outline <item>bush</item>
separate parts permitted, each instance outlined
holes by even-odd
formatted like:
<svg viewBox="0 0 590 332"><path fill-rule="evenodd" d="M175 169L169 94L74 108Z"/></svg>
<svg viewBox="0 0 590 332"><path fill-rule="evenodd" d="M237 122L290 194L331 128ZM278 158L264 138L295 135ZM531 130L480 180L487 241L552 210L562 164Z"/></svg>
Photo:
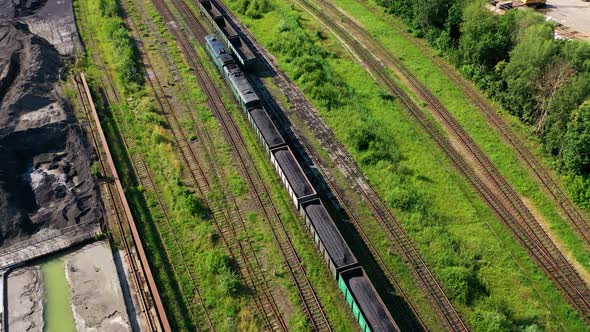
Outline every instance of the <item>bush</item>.
<svg viewBox="0 0 590 332"><path fill-rule="evenodd" d="M350 87L346 86L343 81L330 66L325 59L334 55L325 52L318 44L320 37L307 34L299 21L299 17L294 16L288 13L283 13L283 19L275 28L274 38L270 43L269 50L283 54L286 62L290 64L294 70L293 79L300 82L302 84L304 92L317 101L320 105L328 110L332 110L344 106L346 100L351 100L351 94Z"/></svg>
<svg viewBox="0 0 590 332"><path fill-rule="evenodd" d="M271 5L269 0L233 0L234 6L233 6L239 13L247 16L251 18L260 18L264 14L271 10Z"/></svg>
<svg viewBox="0 0 590 332"><path fill-rule="evenodd" d="M119 15L120 9L118 2L115 0L99 0L99 9L102 20L102 25L99 33L103 36L102 39L106 40L110 50L108 56L114 60L117 74L117 78L121 86L130 91L135 91L138 84L142 84L143 80L143 76L139 69L140 67L137 62L138 56L138 52L131 36L123 20Z"/></svg>
<svg viewBox="0 0 590 332"><path fill-rule="evenodd" d="M440 276L444 282L445 287L450 296L462 304L470 306L473 305L474 301L480 297L489 295L479 279L476 271L467 267L461 266L449 266L451 267L444 268Z"/></svg>
<svg viewBox="0 0 590 332"><path fill-rule="evenodd" d="M555 39L555 25L533 10L512 10L503 15L494 15L486 7L487 1L469 1L459 0L443 1L377 0L378 4L402 18L416 35L423 35L460 69L462 73L488 92L490 96L500 101L505 108L530 126L541 140L546 151L553 155L561 166L564 175L572 174L573 181L567 181L575 187L569 188L578 202L590 189L585 187L589 182L576 176L590 177L590 161L587 136L588 108L581 109L583 103L590 100L590 43Z"/></svg>
<svg viewBox="0 0 590 332"><path fill-rule="evenodd" d="M101 169L100 164L98 161L94 161L91 166L91 173L95 178L99 179L102 177L102 173Z"/></svg>

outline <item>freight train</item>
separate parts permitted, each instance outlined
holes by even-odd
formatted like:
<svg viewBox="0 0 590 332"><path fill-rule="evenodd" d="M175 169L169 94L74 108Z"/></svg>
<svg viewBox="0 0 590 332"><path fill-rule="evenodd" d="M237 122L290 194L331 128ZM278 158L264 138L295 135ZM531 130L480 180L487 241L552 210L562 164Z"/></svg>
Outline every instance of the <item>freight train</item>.
<svg viewBox="0 0 590 332"><path fill-rule="evenodd" d="M253 51L248 47L244 41L239 35L230 19L224 14L220 7L216 2L207 0L198 0L199 8L201 12L216 31L218 35L223 41L230 52L232 52L238 62L244 70L254 69L257 62L257 58Z"/></svg>
<svg viewBox="0 0 590 332"><path fill-rule="evenodd" d="M338 284L351 308L354 315L363 331L399 331L398 327L363 269L350 249L301 167L290 148L270 117L252 86L232 54L228 52L223 40L216 35L208 35L205 40L207 50L230 87L271 160L289 193L297 209L304 219L307 227Z"/></svg>

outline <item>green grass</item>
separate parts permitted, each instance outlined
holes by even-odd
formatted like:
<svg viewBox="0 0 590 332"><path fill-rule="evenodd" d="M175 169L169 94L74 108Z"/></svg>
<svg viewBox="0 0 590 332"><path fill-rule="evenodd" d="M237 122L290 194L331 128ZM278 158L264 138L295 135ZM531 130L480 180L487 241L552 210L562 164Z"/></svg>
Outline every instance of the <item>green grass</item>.
<svg viewBox="0 0 590 332"><path fill-rule="evenodd" d="M217 266L225 255L211 222L199 212L187 221L183 206L173 204L178 198L188 194L177 176L182 170L168 134L160 125L158 112L142 114L141 110L153 110L149 94L143 91L136 95L127 95L127 105L115 105L112 110L99 106L106 133L113 145L112 150L126 188L139 188L129 169L129 162L119 136L121 131L136 138L140 149L155 175L156 184L162 190L165 203L171 207L173 235L165 226L154 195L139 189L127 191L152 261L169 312L173 317L175 328L181 330L192 330L203 320L192 313L194 288L180 268L180 255L183 255L200 279L200 289L217 330L257 330L261 327L249 298L240 292L228 294L227 283L218 282L231 274L219 275L218 271L211 271L210 266ZM311 280L325 298L325 302L332 318L339 330L348 331L354 330L354 324L350 314L347 320L347 307L345 302L327 270L317 258L317 253L290 204L290 200L276 177L271 188L279 205L281 216L294 230L297 249L310 262L308 266L316 272ZM247 195L247 185L234 167L229 147L221 134L219 125L206 106L204 95L199 89L194 76L174 43L167 43L169 53L180 71L184 82L177 92L181 102L192 101L197 104L196 114L204 127L211 132L216 156L214 161L209 156L208 162L214 162L228 175L228 189L239 197ZM287 288L288 302L297 304L299 299L286 271L282 271L282 257L277 253L266 221L252 212L243 211L244 215L248 215L248 230L258 256L264 260L273 274L268 278L273 288ZM255 151L257 163L265 166L265 181L272 173L272 168L259 147L247 124L242 119L239 126L248 133L248 146ZM295 330L308 330L309 326L300 308L295 308L291 317L291 327ZM144 1L144 7L154 19L164 37L172 41L157 13L149 1ZM89 72L89 77L92 86L96 86L99 73L89 60L83 69ZM164 61L156 55L158 48L149 47L155 69L165 67ZM208 200L224 200L224 192L220 189L206 195ZM92 4L81 2L76 4L78 12L82 9L91 12ZM192 120L181 123L187 130L197 130ZM148 28L143 24L139 28L143 37L149 37ZM130 14L137 20L138 14L130 2L125 6L132 9ZM176 265L181 272L175 274L168 266ZM142 120L147 118L152 126L151 130ZM216 75L216 69L208 63L209 70ZM179 238L182 248L175 244L174 237ZM198 52L206 59L206 53L199 47ZM99 40L100 45L108 44L107 40ZM86 39L88 32L83 29L82 34ZM128 124L131 130L127 130L123 123ZM96 29L99 24L94 24L91 28ZM232 112L238 112L234 105ZM223 84L221 80L217 79L219 85ZM151 143L144 146L143 141ZM217 187L222 184L212 183ZM171 258L169 262L167 251Z"/></svg>
<svg viewBox="0 0 590 332"><path fill-rule="evenodd" d="M494 129L487 122L484 115L478 111L461 89L454 84L432 60L434 52L426 53L414 43L417 42L401 32L404 28L403 24L390 17L377 16L357 1L349 0L334 0L335 3L359 20L378 41L396 54L441 101L451 112L471 136L486 153L519 194L531 202L553 229L565 246L586 269L590 272L590 251L578 234L567 221L562 218L558 211L558 207L550 196L544 192L540 185L526 167L519 159L515 151L505 143ZM528 128L517 124L514 129L522 136L532 136L527 133ZM514 118L509 118L508 123L515 124ZM534 151L539 155L541 150Z"/></svg>
<svg viewBox="0 0 590 332"><path fill-rule="evenodd" d="M446 272L444 261L456 259L455 252L441 245L446 243L438 241L442 232L455 243L462 257L475 263L478 277L486 287L489 296L481 296L466 305L455 299L460 311L471 325L477 325L479 330L485 329L481 322L509 320L513 330L536 324L547 330L560 330L563 326L567 330L583 330L585 325L567 303L561 294L530 258L525 250L516 242L507 228L498 222L486 206L428 138L409 118L398 102L387 97L387 93L374 83L372 78L346 52L332 36L323 32L324 39L318 45L335 56L325 57L330 66L354 92L354 96L361 101L365 109L342 107L329 111L319 106L323 117L358 160L366 159L367 155L355 149L351 135L362 123L359 117L366 116L374 120L399 151L402 159L396 164L378 162L374 164L361 163L363 170L385 200L392 205L399 218L421 250L429 264L439 276ZM282 13L294 13L288 3L274 1L277 11L265 15L260 19L241 18L261 43L267 47L272 43L276 25L280 22ZM419 211L400 207L400 198L409 193L417 195L429 203L428 210L436 214L439 218L437 225L423 225L429 219ZM387 258L394 271L400 271L403 286L412 292L416 292L407 271L401 263L395 264L396 257L389 254ZM375 224L375 230L370 233L381 252L388 252L389 242ZM320 25L304 13L298 12L303 18L303 25L310 35L316 35L317 31L323 30ZM297 70L281 52L274 52L282 69L291 75ZM418 306L420 311L427 312L432 310L426 304ZM297 84L305 90L305 82L297 80ZM453 290L453 285L446 283L444 288ZM439 330L441 326L433 323L432 329ZM317 100L312 100L317 106L322 103Z"/></svg>
<svg viewBox="0 0 590 332"><path fill-rule="evenodd" d="M216 232L199 198L182 183L182 166L171 143L172 139L161 125L161 116L154 107L152 99L142 87L127 88L121 90L123 99L128 102L123 105L116 105L111 109L99 106L103 123L124 184L127 189L126 194L131 203L154 269L175 329L182 330L194 330L196 325L203 322L195 297L195 288L182 263L184 259L192 273L198 275L201 289L205 299L215 299L215 307L209 309L214 320L226 330L231 330L231 323L226 317L235 317L239 312L244 320L250 320L251 315L246 312L250 302L239 283L222 245L213 240ZM171 221L170 229L166 224L154 194L132 189L139 187L130 169L125 149L121 144L120 132L134 138L149 167L153 172L156 185L160 190ZM88 14L89 26L97 40L101 54L105 55L112 46L99 29L102 18L98 13L96 2L77 2L78 14L82 9ZM89 63L87 69L92 86L97 86L98 71ZM88 38L88 30L82 29L82 36ZM256 327L256 321L252 319L251 325ZM105 56L110 65L113 60ZM117 85L126 83L119 79ZM176 271L169 268L175 265Z"/></svg>

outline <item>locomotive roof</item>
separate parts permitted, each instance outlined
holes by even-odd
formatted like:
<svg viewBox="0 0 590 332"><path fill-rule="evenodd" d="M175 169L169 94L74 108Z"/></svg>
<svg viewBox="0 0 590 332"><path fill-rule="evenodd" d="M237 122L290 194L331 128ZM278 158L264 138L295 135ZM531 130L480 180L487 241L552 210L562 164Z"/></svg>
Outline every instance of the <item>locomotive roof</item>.
<svg viewBox="0 0 590 332"><path fill-rule="evenodd" d="M240 68L236 65L229 65L226 67L229 74L229 78L232 83L238 91L244 103L248 104L259 101L259 98L246 78Z"/></svg>
<svg viewBox="0 0 590 332"><path fill-rule="evenodd" d="M231 56L228 52L223 43L215 34L213 34L206 36L206 40L209 47L213 52L213 55L219 59L222 64L226 65L235 62Z"/></svg>

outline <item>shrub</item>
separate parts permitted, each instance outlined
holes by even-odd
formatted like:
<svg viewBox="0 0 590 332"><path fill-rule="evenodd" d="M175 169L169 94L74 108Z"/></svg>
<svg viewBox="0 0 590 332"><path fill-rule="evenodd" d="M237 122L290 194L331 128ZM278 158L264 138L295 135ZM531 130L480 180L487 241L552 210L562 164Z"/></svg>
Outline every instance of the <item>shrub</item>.
<svg viewBox="0 0 590 332"><path fill-rule="evenodd" d="M95 178L99 179L102 177L102 173L101 169L100 164L98 161L94 161L91 166L91 173Z"/></svg>
<svg viewBox="0 0 590 332"><path fill-rule="evenodd" d="M402 18L416 35L426 35L431 44L436 47L459 68L462 73L488 92L490 96L500 101L506 109L534 128L535 133L540 137L545 149L557 158L565 173L569 172L586 177L590 171L586 165L585 132L580 126L586 126L584 117L577 110L586 100L590 100L590 46L587 42L555 40L555 25L545 20L544 16L529 10L512 10L503 15L494 15L486 7L487 1L467 1L459 0L443 1L377 0L378 4ZM590 191L579 187L586 181L575 181L575 187L570 190L578 193ZM562 138L567 131L567 144Z"/></svg>

